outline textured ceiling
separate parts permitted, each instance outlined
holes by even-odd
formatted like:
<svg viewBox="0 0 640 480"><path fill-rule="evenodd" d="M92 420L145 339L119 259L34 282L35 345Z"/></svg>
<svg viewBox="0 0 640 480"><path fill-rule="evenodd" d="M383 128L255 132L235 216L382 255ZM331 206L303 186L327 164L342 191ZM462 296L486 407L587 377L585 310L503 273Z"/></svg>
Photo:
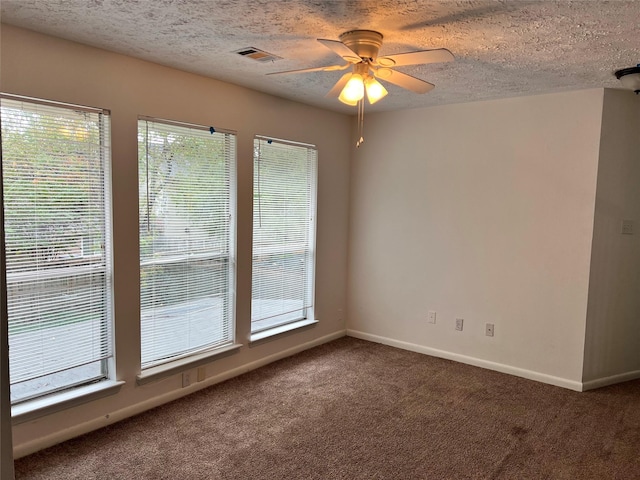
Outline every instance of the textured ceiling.
<svg viewBox="0 0 640 480"><path fill-rule="evenodd" d="M422 96L390 85L388 97L366 110L377 111L454 103L596 87L622 88L612 72L640 63L640 0L558 0L328 0L1 0L1 18L3 22L193 72L287 98L338 111L354 113L356 109L324 96L344 72L320 72L291 75L264 76L269 72L322 66L341 63L341 59L318 42L315 38L337 39L342 32L355 29L372 29L382 33L385 39L379 54L387 55L413 50L446 47L456 56L454 63L399 67L404 72L435 83L437 88ZM249 45L283 58L274 62L262 63L232 53Z"/></svg>

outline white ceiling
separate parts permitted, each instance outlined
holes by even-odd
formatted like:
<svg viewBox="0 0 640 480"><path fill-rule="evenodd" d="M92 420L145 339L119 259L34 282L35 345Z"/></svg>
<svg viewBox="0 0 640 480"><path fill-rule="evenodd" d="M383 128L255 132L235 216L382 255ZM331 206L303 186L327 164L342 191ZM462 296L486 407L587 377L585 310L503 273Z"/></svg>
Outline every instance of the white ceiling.
<svg viewBox="0 0 640 480"><path fill-rule="evenodd" d="M596 87L622 88L612 72L640 63L640 0L465 0L54 0L1 0L1 22L68 39L241 85L279 96L338 111L355 113L355 107L344 106L336 99L323 97L344 72L320 72L292 75L264 76L269 72L343 63L340 58L318 42L315 38L337 39L342 32L355 29L372 29L382 33L385 41L379 53L388 55L413 50L446 47L457 57L454 63L399 67L403 71L436 84L436 89L421 96L390 85L388 97L366 110L375 111L419 107ZM283 58L275 62L262 63L232 53L245 47L255 47Z"/></svg>

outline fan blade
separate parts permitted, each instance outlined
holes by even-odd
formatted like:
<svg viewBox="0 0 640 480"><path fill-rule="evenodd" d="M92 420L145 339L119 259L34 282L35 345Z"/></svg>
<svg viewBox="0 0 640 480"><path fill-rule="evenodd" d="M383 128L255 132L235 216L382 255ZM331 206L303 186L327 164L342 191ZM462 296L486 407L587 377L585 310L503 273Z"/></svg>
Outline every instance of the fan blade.
<svg viewBox="0 0 640 480"><path fill-rule="evenodd" d="M361 59L356 52L355 52L341 42L340 41L324 39L318 39L318 43L319 42L331 50L335 53L340 56L346 61L353 64L361 62Z"/></svg>
<svg viewBox="0 0 640 480"><path fill-rule="evenodd" d="M375 77L419 94L423 94L433 89L435 85L420 79L401 72L386 68L374 69L374 75Z"/></svg>
<svg viewBox="0 0 640 480"><path fill-rule="evenodd" d="M335 65L323 67L308 68L304 69L285 71L267 73L266 75L293 74L300 73L322 71L336 71L343 70L351 66L349 63L344 65Z"/></svg>
<svg viewBox="0 0 640 480"><path fill-rule="evenodd" d="M376 61L377 64L384 67L399 66L434 63L445 62L449 62L454 60L454 55L448 50L443 48L441 49L435 49L410 52L387 56L378 57Z"/></svg>
<svg viewBox="0 0 640 480"><path fill-rule="evenodd" d="M338 97L352 74L353 73L349 72L344 74L326 95L326 97Z"/></svg>

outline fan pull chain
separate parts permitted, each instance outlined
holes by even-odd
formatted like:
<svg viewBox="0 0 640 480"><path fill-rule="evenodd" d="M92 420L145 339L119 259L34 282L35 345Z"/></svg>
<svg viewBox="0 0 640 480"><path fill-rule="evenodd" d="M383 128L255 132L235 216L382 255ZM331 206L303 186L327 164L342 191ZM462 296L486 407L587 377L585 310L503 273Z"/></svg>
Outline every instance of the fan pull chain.
<svg viewBox="0 0 640 480"><path fill-rule="evenodd" d="M358 101L358 129L357 133L359 138L356 144L357 149L364 141L363 135L364 131L364 98Z"/></svg>

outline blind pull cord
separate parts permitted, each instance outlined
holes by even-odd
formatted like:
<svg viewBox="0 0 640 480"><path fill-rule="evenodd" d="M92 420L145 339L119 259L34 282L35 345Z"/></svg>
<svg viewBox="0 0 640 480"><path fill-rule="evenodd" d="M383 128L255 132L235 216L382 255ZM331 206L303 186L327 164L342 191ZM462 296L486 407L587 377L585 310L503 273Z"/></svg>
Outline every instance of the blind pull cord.
<svg viewBox="0 0 640 480"><path fill-rule="evenodd" d="M260 189L261 183L261 147L262 141L258 141L258 154L257 171L258 169L257 176L257 180L258 202L258 209L259 223L259 227L262 227L261 218L261 187Z"/></svg>
<svg viewBox="0 0 640 480"><path fill-rule="evenodd" d="M145 122L146 131L145 140L146 164L146 180L147 214L147 232L150 232L150 204L149 181L149 122Z"/></svg>

